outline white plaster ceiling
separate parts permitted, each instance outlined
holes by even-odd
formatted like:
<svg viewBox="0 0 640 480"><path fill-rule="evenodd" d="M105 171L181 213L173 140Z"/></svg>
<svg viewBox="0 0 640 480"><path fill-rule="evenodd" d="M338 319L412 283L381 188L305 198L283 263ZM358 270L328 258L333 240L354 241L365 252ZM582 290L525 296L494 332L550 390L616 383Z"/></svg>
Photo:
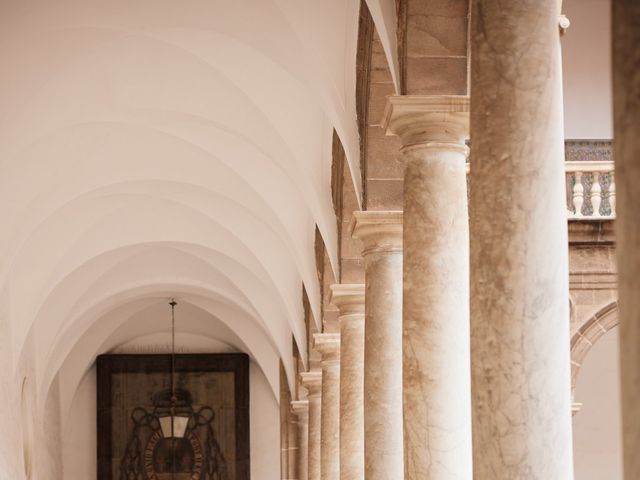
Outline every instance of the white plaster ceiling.
<svg viewBox="0 0 640 480"><path fill-rule="evenodd" d="M306 286L315 320L319 321L320 297L314 257L315 225L321 231L334 267L337 261L336 223L330 195L331 137L334 128L343 142L357 193L361 191L355 103L355 64L359 1L302 2L295 0L187 0L57 0L7 0L0 3L0 56L3 60L0 90L0 214L3 220L0 241L0 287L7 294L15 366L30 335L36 343L34 365L38 390L44 393L60 373L62 404L68 406L77 385L95 356L155 330L137 314L174 296L191 304L195 320L184 319L183 332L219 340L253 355L275 389L280 358L292 382L292 334L304 356L306 345L301 293ZM373 9L375 15L388 19L389 9Z"/></svg>

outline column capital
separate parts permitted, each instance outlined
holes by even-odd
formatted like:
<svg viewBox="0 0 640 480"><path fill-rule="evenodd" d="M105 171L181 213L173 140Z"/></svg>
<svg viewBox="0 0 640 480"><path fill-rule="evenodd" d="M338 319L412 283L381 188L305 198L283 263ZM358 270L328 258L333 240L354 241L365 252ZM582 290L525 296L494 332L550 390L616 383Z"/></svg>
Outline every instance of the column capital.
<svg viewBox="0 0 640 480"><path fill-rule="evenodd" d="M561 36L562 35L564 35L571 24L570 19L564 14L560 14L558 18L558 23Z"/></svg>
<svg viewBox="0 0 640 480"><path fill-rule="evenodd" d="M329 302L339 308L339 317L355 314L364 314L365 298L365 284L332 284L330 287Z"/></svg>
<svg viewBox="0 0 640 480"><path fill-rule="evenodd" d="M299 421L307 419L308 414L309 404L308 400L295 400L290 403L293 414L297 416Z"/></svg>
<svg viewBox="0 0 640 480"><path fill-rule="evenodd" d="M581 409L583 405L583 403L579 402L572 402L572 409L571 407L572 412L572 416L575 416Z"/></svg>
<svg viewBox="0 0 640 480"><path fill-rule="evenodd" d="M389 253L402 252L403 217L403 211L355 211L350 226L350 230L352 237L360 239L363 243L363 256L376 252Z"/></svg>
<svg viewBox="0 0 640 480"><path fill-rule="evenodd" d="M339 361L340 349L340 333L317 333L313 335L314 343L314 348L321 354L323 363L328 362L335 362Z"/></svg>
<svg viewBox="0 0 640 480"><path fill-rule="evenodd" d="M404 148L414 145L448 143L460 144L466 150L465 141L469 134L469 121L470 101L468 96L456 95L407 95L388 97L383 119L381 125L387 135L398 135L401 139Z"/></svg>
<svg viewBox="0 0 640 480"><path fill-rule="evenodd" d="M302 385L308 390L308 396L316 395L320 395L321 391L322 381L322 372L318 370L313 371L305 372L300 373L300 377Z"/></svg>

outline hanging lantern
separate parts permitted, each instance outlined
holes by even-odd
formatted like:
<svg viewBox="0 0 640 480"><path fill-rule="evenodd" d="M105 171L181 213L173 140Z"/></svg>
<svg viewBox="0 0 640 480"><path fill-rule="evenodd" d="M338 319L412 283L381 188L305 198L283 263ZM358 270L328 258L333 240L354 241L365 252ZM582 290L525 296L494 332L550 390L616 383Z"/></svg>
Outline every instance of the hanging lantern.
<svg viewBox="0 0 640 480"><path fill-rule="evenodd" d="M160 425L164 438L183 438L187 428L189 420L189 416L179 416L175 414L159 418Z"/></svg>
<svg viewBox="0 0 640 480"><path fill-rule="evenodd" d="M169 402L166 401L166 396L168 392L164 391L160 392L154 400L154 404L158 406L156 410L162 433L164 438L184 438L192 413L190 393L184 390L177 390L175 384L175 307L177 304L173 298L169 303L171 309L171 386Z"/></svg>
<svg viewBox="0 0 640 480"><path fill-rule="evenodd" d="M199 406L194 410L194 400L189 390L176 387L175 318L175 300L171 298L171 345L170 368L170 387L155 392L151 399L153 406L152 410L145 405L136 406L131 413L131 419L134 424L120 466L121 478L141 478L140 466L144 469L144 478L160 480L199 479L208 478L224 480L228 479L225 461L214 435L212 424L215 417L213 409L208 406Z"/></svg>

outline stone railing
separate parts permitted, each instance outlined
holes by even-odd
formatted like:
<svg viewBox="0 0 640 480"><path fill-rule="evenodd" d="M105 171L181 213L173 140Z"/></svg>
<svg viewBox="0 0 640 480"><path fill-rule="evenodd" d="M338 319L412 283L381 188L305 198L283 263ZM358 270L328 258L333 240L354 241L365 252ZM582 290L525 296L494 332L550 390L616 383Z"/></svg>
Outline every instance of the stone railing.
<svg viewBox="0 0 640 480"><path fill-rule="evenodd" d="M570 220L594 220L611 219L615 217L615 208L616 196L613 159L612 158L612 145L610 141L594 141L570 140L565 143L567 190L567 209Z"/></svg>
<svg viewBox="0 0 640 480"><path fill-rule="evenodd" d="M610 220L615 218L616 192L614 173L614 164L612 156L612 142L608 140L566 140L565 145L565 163L567 194L567 210L569 220ZM467 174L470 170L470 166L467 162Z"/></svg>
<svg viewBox="0 0 640 480"><path fill-rule="evenodd" d="M568 201L567 207L570 219L599 219L605 217L615 217L615 181L613 169L613 162L566 162Z"/></svg>

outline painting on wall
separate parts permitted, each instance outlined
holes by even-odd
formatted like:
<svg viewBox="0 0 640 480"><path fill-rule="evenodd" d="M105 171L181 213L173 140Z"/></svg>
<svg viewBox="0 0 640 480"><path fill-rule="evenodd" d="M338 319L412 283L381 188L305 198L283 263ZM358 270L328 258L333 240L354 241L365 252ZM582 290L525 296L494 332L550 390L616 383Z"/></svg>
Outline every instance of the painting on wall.
<svg viewBox="0 0 640 480"><path fill-rule="evenodd" d="M249 443L249 360L246 354L180 354L175 356L175 373L172 387L170 355L102 355L97 358L98 438L98 480L250 480Z"/></svg>

